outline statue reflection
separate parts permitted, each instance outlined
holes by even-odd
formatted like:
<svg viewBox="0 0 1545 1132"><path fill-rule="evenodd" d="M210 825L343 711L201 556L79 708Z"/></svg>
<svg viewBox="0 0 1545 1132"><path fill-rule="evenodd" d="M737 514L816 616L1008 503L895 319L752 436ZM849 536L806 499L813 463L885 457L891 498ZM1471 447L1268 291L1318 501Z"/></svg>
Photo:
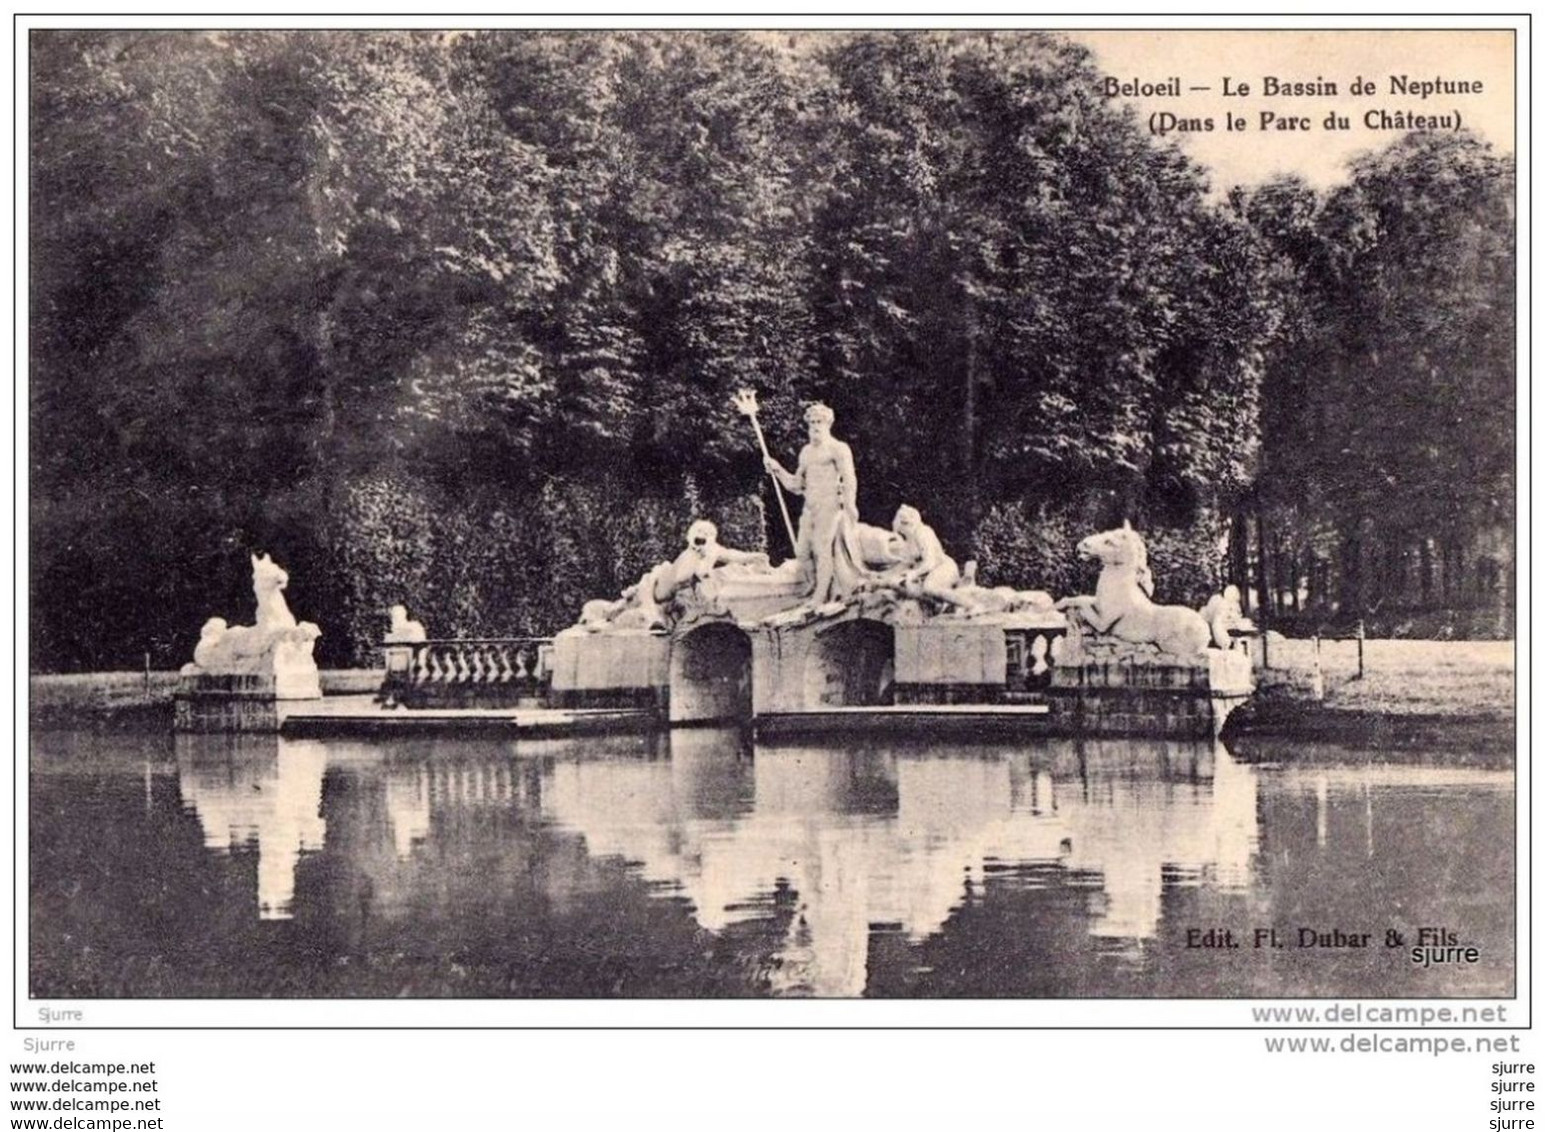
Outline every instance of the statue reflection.
<svg viewBox="0 0 1545 1132"><path fill-rule="evenodd" d="M1001 748L763 748L748 760L731 732L680 731L673 734L671 759L653 762L557 762L543 781L542 808L556 823L584 835L590 853L632 861L644 879L688 898L702 927L717 931L741 919L765 915L774 896L794 893L795 911L772 983L780 993L854 997L865 989L870 926L886 924L916 943L938 931L958 908L983 893L990 875L1029 866L1049 867L1069 878L1091 877L1090 931L1097 936L1140 941L1157 933L1164 885L1211 882L1230 888L1246 885L1258 845L1255 772L1217 747L1147 742L1056 743L1004 754Z"/></svg>
<svg viewBox="0 0 1545 1132"><path fill-rule="evenodd" d="M1208 883L1222 889L1240 891L1247 885L1258 846L1257 771L1234 760L1223 747L1151 741L1104 741L1085 743L1061 754L1059 768L1076 759L1081 763L1072 785L1082 788L1062 803L1074 831L1073 851L1066 864L1073 869L1099 873L1104 905L1095 909L1091 930L1098 936L1141 941L1157 934L1164 886Z"/></svg>
<svg viewBox="0 0 1545 1132"><path fill-rule="evenodd" d="M321 742L281 740L273 736L177 736L176 749L183 806L197 815L207 849L222 853L251 848L257 850L257 905L260 920L285 920L293 916L296 869L302 854L321 851L327 825L321 816L322 782L328 756Z"/></svg>
<svg viewBox="0 0 1545 1132"><path fill-rule="evenodd" d="M871 935L877 927L919 944L997 885L1064 888L1083 893L1087 931L1102 939L1138 944L1159 934L1166 886L1199 885L1238 890L1250 885L1258 848L1257 772L1218 747L1149 741L1039 742L1031 750L979 745L773 746L751 751L738 732L688 728L647 747L637 740L528 742L505 747L455 742L391 746L231 737L178 739L183 804L197 816L209 850L257 849L258 915L271 921L293 916L298 862L331 835L340 863L328 873L335 901L345 891L358 895L360 939L371 916L397 920L433 908L450 921L474 906L561 916L573 893L597 882L582 858L617 860L661 894L679 899L702 928L715 932L756 919L783 933L767 976L775 993L855 997L866 989ZM581 856L555 853L543 830L584 838ZM332 828L321 817L324 769L335 775L329 794ZM518 896L534 883L542 896Z"/></svg>
<svg viewBox="0 0 1545 1132"><path fill-rule="evenodd" d="M482 760L469 760L453 747L450 752L439 752L431 744L427 750L413 749L411 758L389 760L384 771L384 810L398 861L408 861L419 846L431 839L432 814L449 809L484 808L507 809L521 802L522 784L507 756L495 750Z"/></svg>

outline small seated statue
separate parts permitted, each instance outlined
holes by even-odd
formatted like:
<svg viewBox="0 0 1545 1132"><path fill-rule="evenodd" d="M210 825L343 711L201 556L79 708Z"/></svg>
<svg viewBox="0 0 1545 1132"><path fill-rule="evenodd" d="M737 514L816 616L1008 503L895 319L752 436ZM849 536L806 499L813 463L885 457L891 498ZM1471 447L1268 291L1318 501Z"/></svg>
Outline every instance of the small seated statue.
<svg viewBox="0 0 1545 1132"><path fill-rule="evenodd" d="M195 646L193 663L197 668L211 669L217 664L220 656L220 644L228 629L228 624L224 618L214 617L206 621L201 629L199 643Z"/></svg>
<svg viewBox="0 0 1545 1132"><path fill-rule="evenodd" d="M398 604L391 607L389 611L390 625L383 642L390 644L419 643L427 640L427 633L423 623L409 619L405 605Z"/></svg>
<svg viewBox="0 0 1545 1132"><path fill-rule="evenodd" d="M411 683L414 650L406 646L427 640L427 633L423 624L409 618L405 605L398 604L390 607L388 632L383 639L383 655L387 675L377 701L388 707L401 706L396 694L402 684Z"/></svg>
<svg viewBox="0 0 1545 1132"><path fill-rule="evenodd" d="M1251 632L1255 628L1254 623L1243 615L1240 591L1236 585L1230 584L1221 593L1213 595L1201 609L1201 615L1208 625L1212 635L1213 644L1220 649L1229 649L1235 646L1233 631Z"/></svg>

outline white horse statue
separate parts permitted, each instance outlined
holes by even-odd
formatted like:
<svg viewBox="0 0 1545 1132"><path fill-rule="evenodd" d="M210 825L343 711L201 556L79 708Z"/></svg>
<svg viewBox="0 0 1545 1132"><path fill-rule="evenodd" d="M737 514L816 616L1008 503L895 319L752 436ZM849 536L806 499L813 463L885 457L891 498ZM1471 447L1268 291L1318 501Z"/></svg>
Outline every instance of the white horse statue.
<svg viewBox="0 0 1545 1132"><path fill-rule="evenodd" d="M289 581L288 573L272 560L266 552L262 557L251 556L253 571L253 587L256 606L257 628L265 630L280 630L297 628L297 621L288 608L283 592Z"/></svg>
<svg viewBox="0 0 1545 1132"><path fill-rule="evenodd" d="M309 622L299 623L289 610L282 591L289 581L288 574L265 553L262 557L251 556L257 624L250 626L228 626L223 618L212 618L204 624L194 655L193 669L210 673L249 674L299 671L314 674L313 644L320 635L319 627Z"/></svg>
<svg viewBox="0 0 1545 1132"><path fill-rule="evenodd" d="M1214 634L1202 615L1186 606L1159 606L1152 601L1153 579L1148 567L1146 543L1126 522L1123 527L1089 536L1077 544L1080 557L1097 559L1103 564L1094 595L1063 598L1055 608L1075 613L1094 633L1132 644L1154 644L1163 654L1190 661L1200 660Z"/></svg>

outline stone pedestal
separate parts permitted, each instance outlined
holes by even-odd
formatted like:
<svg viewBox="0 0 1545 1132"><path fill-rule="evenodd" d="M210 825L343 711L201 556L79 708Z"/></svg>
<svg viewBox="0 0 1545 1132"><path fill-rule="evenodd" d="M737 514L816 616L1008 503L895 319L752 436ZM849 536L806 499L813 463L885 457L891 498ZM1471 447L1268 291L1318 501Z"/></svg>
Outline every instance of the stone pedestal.
<svg viewBox="0 0 1545 1132"><path fill-rule="evenodd" d="M279 731L282 720L279 697L276 692L276 679L273 675L184 673L174 696L174 730L181 732L215 733L226 732L274 733Z"/></svg>
<svg viewBox="0 0 1545 1132"><path fill-rule="evenodd" d="M276 648L259 662L266 671L221 672L205 670L195 663L184 667L174 699L174 730L192 732L278 732L283 718L283 704L321 699L320 674L311 656L309 641L301 657L299 649Z"/></svg>
<svg viewBox="0 0 1545 1132"><path fill-rule="evenodd" d="M568 630L554 638L551 659L552 668L550 694L552 706L567 708L605 707L609 708L636 707L667 711L669 700L671 640L667 636L644 630L615 630L595 632Z"/></svg>
<svg viewBox="0 0 1545 1132"><path fill-rule="evenodd" d="M1229 713L1254 691L1250 657L1244 650L1208 650L1201 663L1172 663L1149 655L1054 665L1049 698L1058 732L1086 736L1140 736L1185 739L1207 739L1220 732Z"/></svg>

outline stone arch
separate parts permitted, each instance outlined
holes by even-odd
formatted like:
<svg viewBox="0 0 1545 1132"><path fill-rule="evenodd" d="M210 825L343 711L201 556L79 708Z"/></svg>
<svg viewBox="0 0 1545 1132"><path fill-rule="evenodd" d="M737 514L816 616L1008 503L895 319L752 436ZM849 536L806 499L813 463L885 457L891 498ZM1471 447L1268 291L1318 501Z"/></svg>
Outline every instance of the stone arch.
<svg viewBox="0 0 1545 1132"><path fill-rule="evenodd" d="M693 628L673 643L670 666L669 721L676 723L750 719L751 711L752 646L749 636L735 625L725 622L713 622Z"/></svg>
<svg viewBox="0 0 1545 1132"><path fill-rule="evenodd" d="M809 706L842 707L886 705L894 702L895 636L891 626L879 621L860 618L836 623L821 631L812 643L806 659L804 675L805 701Z"/></svg>

